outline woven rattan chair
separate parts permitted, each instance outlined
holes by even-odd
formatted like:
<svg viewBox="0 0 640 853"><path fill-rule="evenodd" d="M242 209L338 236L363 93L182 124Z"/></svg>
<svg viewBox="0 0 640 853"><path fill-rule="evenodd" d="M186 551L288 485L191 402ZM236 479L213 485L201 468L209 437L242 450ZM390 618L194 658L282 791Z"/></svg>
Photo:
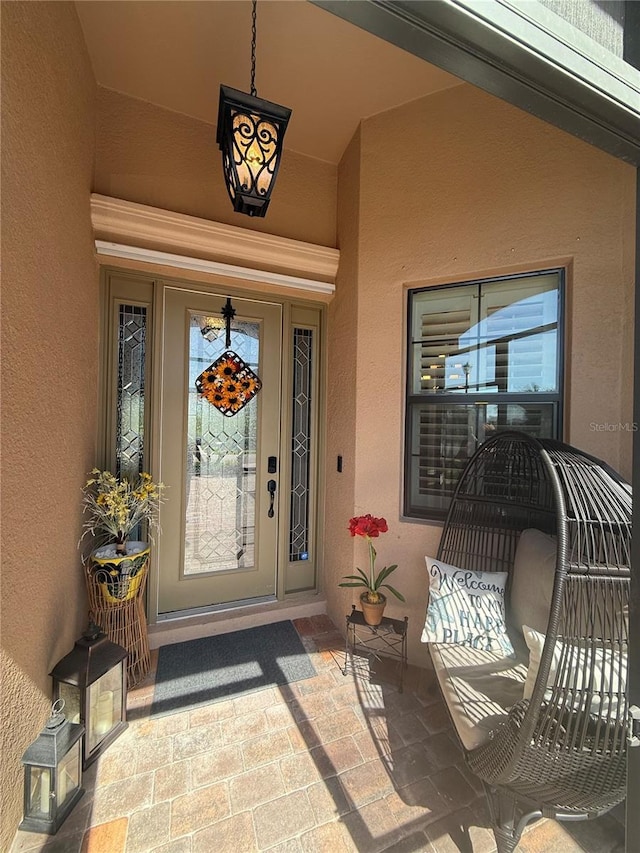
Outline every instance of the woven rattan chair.
<svg viewBox="0 0 640 853"><path fill-rule="evenodd" d="M503 432L486 441L471 458L458 483L441 538L437 559L467 570L512 572L520 532L533 527L557 538L556 567L544 648L531 699L516 702L482 745L464 752L469 768L483 781L489 801L499 853L515 850L526 823L540 817L571 820L599 817L624 799L626 774L626 658L628 646L628 607L630 580L631 487L606 464L568 445L551 440L538 440L518 432ZM598 663L613 675L606 690L597 671ZM509 620L509 580L506 607Z"/></svg>

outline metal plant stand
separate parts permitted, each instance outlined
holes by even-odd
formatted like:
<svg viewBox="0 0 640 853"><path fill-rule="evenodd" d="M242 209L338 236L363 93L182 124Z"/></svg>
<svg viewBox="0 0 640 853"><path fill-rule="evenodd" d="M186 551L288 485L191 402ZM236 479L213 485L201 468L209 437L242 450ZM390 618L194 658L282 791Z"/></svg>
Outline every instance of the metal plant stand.
<svg viewBox="0 0 640 853"><path fill-rule="evenodd" d="M401 620L384 617L379 626L371 626L366 623L362 612L352 605L352 612L346 618L345 664L342 675L346 676L349 670L356 671L353 660L354 653L359 650L377 659L382 657L400 660L399 693L403 692L404 673L407 666L407 638L408 616Z"/></svg>

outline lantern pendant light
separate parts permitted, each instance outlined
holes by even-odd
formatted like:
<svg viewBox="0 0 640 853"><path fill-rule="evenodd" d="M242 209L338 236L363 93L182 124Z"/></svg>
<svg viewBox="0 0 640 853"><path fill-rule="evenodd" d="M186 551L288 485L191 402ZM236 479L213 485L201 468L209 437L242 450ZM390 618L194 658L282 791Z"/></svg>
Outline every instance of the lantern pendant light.
<svg viewBox="0 0 640 853"><path fill-rule="evenodd" d="M281 159L284 135L291 115L291 109L257 97L257 91L255 85L257 0L252 0L252 36L251 95L221 84L217 129L217 142L222 152L224 180L235 211L246 215L265 217Z"/></svg>

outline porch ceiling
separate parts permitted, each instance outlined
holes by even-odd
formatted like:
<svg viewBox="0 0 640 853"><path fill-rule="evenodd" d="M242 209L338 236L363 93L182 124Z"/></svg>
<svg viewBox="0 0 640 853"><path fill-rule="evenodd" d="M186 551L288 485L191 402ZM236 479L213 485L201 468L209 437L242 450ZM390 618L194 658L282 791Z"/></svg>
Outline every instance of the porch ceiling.
<svg viewBox="0 0 640 853"><path fill-rule="evenodd" d="M304 0L262 0L258 4L256 85L259 96L293 108L286 142L288 149L337 164L360 120L431 93L460 84L461 80ZM202 2L157 2L153 0L90 2L78 1L76 7L98 84L212 124L216 123L219 85L224 84L249 92L250 80L251 2L247 0L206 0Z"/></svg>

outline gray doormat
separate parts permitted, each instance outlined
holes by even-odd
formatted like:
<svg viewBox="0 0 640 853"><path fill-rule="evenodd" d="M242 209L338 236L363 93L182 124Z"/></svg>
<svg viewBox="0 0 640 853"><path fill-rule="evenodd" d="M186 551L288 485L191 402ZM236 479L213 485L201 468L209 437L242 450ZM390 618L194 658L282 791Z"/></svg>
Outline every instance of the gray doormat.
<svg viewBox="0 0 640 853"><path fill-rule="evenodd" d="M291 620L160 647L151 717L158 717L194 708L231 697L235 697L270 686L294 682L315 676L316 672Z"/></svg>

